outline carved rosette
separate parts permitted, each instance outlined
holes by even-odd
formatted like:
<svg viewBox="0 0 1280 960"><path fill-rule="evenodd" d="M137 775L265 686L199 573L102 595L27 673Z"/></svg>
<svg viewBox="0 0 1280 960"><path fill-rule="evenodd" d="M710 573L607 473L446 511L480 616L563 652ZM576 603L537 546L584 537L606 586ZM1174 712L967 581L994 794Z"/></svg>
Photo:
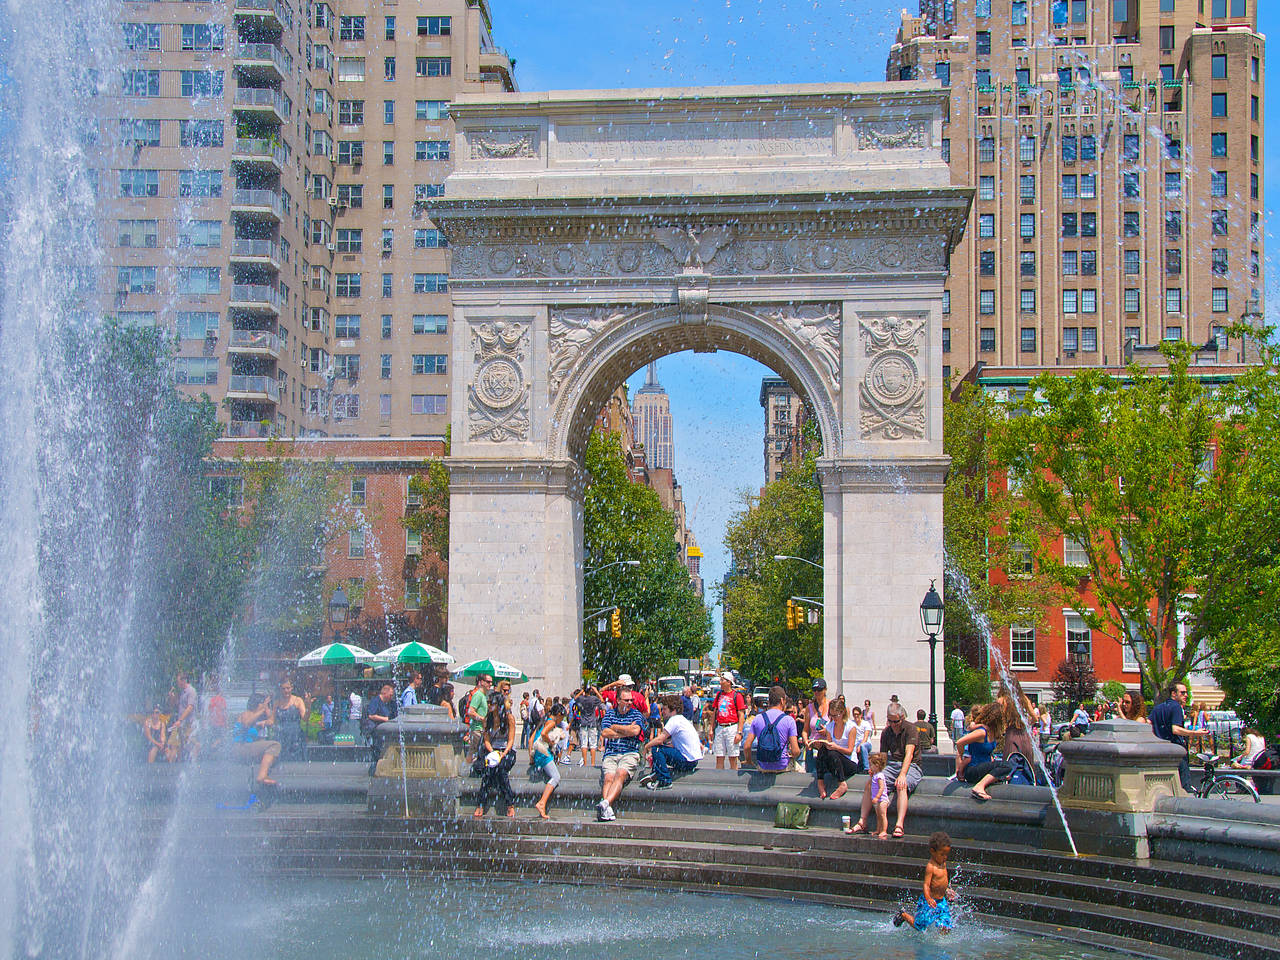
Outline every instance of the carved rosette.
<svg viewBox="0 0 1280 960"><path fill-rule="evenodd" d="M925 412L926 382L921 373L918 360L926 325L925 318L887 316L860 319L859 330L865 364L859 391L861 418L861 437L864 441L886 440L890 441L924 439L926 432L926 416Z"/></svg>
<svg viewBox="0 0 1280 960"><path fill-rule="evenodd" d="M604 307L570 308L554 309L551 314L549 328L549 362L548 377L549 399L555 400L574 365L592 341L608 328L621 321L630 310L625 307L609 306Z"/></svg>
<svg viewBox="0 0 1280 960"><path fill-rule="evenodd" d="M837 393L841 387L841 337L842 315L841 305L837 303L821 303L817 304L791 304L781 307L762 307L752 309L756 314L785 328L799 340L815 362L815 366L825 372Z"/></svg>
<svg viewBox="0 0 1280 960"><path fill-rule="evenodd" d="M531 393L527 368L529 323L513 321L496 320L472 323L471 338L474 349L475 373L468 392L469 439L498 442L527 440L530 428L529 402Z"/></svg>

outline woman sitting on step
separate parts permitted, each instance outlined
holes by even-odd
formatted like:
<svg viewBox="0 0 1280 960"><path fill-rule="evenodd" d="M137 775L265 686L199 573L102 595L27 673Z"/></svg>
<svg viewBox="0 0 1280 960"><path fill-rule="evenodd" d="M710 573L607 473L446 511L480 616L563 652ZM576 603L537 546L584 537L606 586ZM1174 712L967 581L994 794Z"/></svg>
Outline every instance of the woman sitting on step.
<svg viewBox="0 0 1280 960"><path fill-rule="evenodd" d="M831 799L838 799L847 792L847 781L856 771L856 765L852 757L857 741L851 742L851 734L856 734L856 727L849 721L847 708L843 700L837 699L829 704L829 720L823 728L813 732L810 737L810 745L816 749L816 783L819 799L827 799L826 781L828 777L835 779L838 785L830 795Z"/></svg>
<svg viewBox="0 0 1280 960"><path fill-rule="evenodd" d="M540 798L534 806L542 819L550 819L546 808L552 793L559 784L561 779L555 760L554 752L557 744L564 736L560 725L564 718L565 708L561 703L553 703L547 715L540 724L540 728L530 747L530 762L547 780Z"/></svg>
<svg viewBox="0 0 1280 960"><path fill-rule="evenodd" d="M990 704L974 707L971 714L973 719L969 731L956 744L957 753L955 778L972 784L971 794L975 800L986 801L992 799L986 790L992 783L1007 781L1014 767L1008 761L992 759L1005 732L1004 707L998 700Z"/></svg>

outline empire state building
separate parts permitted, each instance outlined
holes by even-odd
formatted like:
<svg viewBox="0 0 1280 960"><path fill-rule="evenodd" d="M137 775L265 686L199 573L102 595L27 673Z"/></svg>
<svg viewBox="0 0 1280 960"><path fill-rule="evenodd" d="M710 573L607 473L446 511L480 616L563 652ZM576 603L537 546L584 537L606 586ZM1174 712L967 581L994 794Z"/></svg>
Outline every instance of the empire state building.
<svg viewBox="0 0 1280 960"><path fill-rule="evenodd" d="M637 390L633 401L632 412L638 436L644 446L646 459L650 467L674 470L673 425L668 394L656 380L656 363L649 363L645 384Z"/></svg>

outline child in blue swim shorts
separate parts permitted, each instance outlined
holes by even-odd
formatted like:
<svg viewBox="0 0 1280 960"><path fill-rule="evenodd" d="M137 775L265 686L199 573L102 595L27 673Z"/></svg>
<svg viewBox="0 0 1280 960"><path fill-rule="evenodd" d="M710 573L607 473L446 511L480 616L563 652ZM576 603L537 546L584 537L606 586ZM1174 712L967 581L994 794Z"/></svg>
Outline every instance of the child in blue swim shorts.
<svg viewBox="0 0 1280 960"><path fill-rule="evenodd" d="M916 911L914 915L903 909L893 918L893 925L899 926L906 923L919 930L935 927L945 933L953 928L950 903L958 897L949 884L948 862L952 841L944 831L934 832L930 839L930 861L926 864L922 895L918 898Z"/></svg>

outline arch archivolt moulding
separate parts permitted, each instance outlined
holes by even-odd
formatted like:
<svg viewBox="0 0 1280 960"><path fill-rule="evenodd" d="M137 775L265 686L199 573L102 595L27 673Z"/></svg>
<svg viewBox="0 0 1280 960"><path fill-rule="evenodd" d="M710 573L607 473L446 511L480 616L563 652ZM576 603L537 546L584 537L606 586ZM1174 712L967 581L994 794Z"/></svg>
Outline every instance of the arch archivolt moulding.
<svg viewBox="0 0 1280 960"><path fill-rule="evenodd" d="M840 450L841 436L838 401L841 389L842 304L836 302L737 305L709 304L704 323L691 323L678 305L553 306L550 311L548 347L548 450L552 457L568 458L581 448L595 411L618 384L647 361L681 350L729 350L759 359L790 380L814 407L826 449Z"/></svg>

